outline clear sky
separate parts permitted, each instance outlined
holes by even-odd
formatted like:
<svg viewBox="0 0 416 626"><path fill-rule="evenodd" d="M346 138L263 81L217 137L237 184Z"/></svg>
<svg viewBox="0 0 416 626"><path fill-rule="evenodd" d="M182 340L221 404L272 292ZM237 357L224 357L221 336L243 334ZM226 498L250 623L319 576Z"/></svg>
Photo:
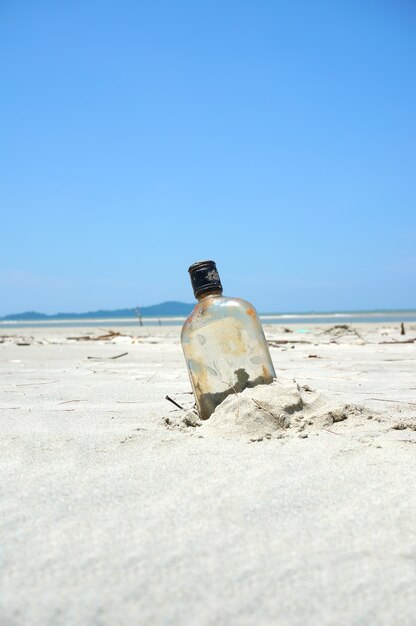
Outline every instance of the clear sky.
<svg viewBox="0 0 416 626"><path fill-rule="evenodd" d="M410 0L70 0L2 0L0 4L0 213L0 315L28 310L50 313L143 306L169 300L193 301L187 269L194 260L215 259L227 294L249 299L262 311L416 308L416 4Z"/></svg>

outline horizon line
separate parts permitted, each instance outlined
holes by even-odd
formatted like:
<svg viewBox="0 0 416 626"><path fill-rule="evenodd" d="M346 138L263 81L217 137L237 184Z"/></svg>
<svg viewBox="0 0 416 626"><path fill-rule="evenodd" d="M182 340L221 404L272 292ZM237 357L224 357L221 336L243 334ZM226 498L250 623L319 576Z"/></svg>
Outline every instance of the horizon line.
<svg viewBox="0 0 416 626"><path fill-rule="evenodd" d="M0 316L0 322L22 321L21 316L27 316L24 321L43 321L40 319L32 318L28 316L41 316L45 322L54 318L64 318L69 319L89 316L90 320L97 319L128 319L135 318L140 319L140 317L160 319L163 318L185 318L187 314L175 313L146 313L144 309L153 308L169 303L165 302L160 304L141 308L144 312L138 315L136 312L137 308L108 310L104 309L77 313L72 312L67 314L67 312L47 314L34 311L27 311ZM259 316L265 317L300 316L320 316L324 315L333 316L369 314L373 315L391 313L416 313L416 308L384 308L380 309L358 309L318 310L288 311L259 311ZM178 302L174 303L193 308L194 304ZM130 311L133 313L117 315L120 311ZM19 320L13 320L14 317L19 317ZM110 317L113 312L115 317Z"/></svg>

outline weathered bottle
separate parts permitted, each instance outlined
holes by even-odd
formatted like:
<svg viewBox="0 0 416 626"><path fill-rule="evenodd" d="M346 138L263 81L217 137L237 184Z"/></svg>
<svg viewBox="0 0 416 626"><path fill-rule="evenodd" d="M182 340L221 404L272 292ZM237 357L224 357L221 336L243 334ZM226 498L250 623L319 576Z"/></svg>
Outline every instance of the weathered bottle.
<svg viewBox="0 0 416 626"><path fill-rule="evenodd" d="M224 297L221 283L215 262L211 261L200 261L192 265L189 269L193 290L198 302L182 328L181 342L199 414L202 419L208 419L219 404L229 395L260 384L270 384L276 376L263 330L255 308L247 301L237 298Z"/></svg>

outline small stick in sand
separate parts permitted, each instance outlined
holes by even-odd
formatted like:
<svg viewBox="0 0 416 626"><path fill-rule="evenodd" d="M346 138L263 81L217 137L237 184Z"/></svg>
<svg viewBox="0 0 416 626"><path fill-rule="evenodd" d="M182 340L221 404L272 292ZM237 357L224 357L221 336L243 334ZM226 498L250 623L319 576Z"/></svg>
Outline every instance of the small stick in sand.
<svg viewBox="0 0 416 626"><path fill-rule="evenodd" d="M166 394L165 399L169 401L173 404L178 408L184 411L185 411L184 407L179 404L168 395L167 396Z"/></svg>
<svg viewBox="0 0 416 626"><path fill-rule="evenodd" d="M108 357L108 360L111 360L117 359L127 355L129 353L127 352L124 353L110 357ZM106 358L99 357L87 356L87 359L94 360L107 360Z"/></svg>
<svg viewBox="0 0 416 626"><path fill-rule="evenodd" d="M171 396L165 395L165 399L169 401L173 404L178 408L182 410L186 413L192 412L193 413L199 418L198 411L194 408L190 409L186 409L170 397ZM191 424L188 422L190 421L185 418L185 424L189 426L191 425L195 426L195 423Z"/></svg>
<svg viewBox="0 0 416 626"><path fill-rule="evenodd" d="M259 402L256 399L252 398L253 402L263 411L277 421L278 425L283 429L285 430L285 427L282 419L277 417L276 415L266 408Z"/></svg>
<svg viewBox="0 0 416 626"><path fill-rule="evenodd" d="M274 347L280 347L281 345L292 344L309 344L312 342L305 340L296 340L283 339L279 340L268 340L267 342L269 346Z"/></svg>
<svg viewBox="0 0 416 626"><path fill-rule="evenodd" d="M237 402L237 414L235 422L237 423L239 419L240 411L240 403L239 396L234 386L231 386L231 388L234 392L236 396Z"/></svg>
<svg viewBox="0 0 416 626"><path fill-rule="evenodd" d="M138 318L140 326L144 326L143 325L142 315L139 307L137 306L135 310L136 315Z"/></svg>
<svg viewBox="0 0 416 626"><path fill-rule="evenodd" d="M149 377L143 382L147 382L146 383L153 379L159 372L159 370L156 371Z"/></svg>
<svg viewBox="0 0 416 626"><path fill-rule="evenodd" d="M237 414L235 423L237 423L239 418L240 412L240 402L238 393L235 388L232 384L227 382L227 381L222 380L221 382L222 382L227 385L229 385L230 389L232 389L237 399Z"/></svg>
<svg viewBox="0 0 416 626"><path fill-rule="evenodd" d="M405 330L404 323L401 323L401 330L400 334L403 335L405 335Z"/></svg>
<svg viewBox="0 0 416 626"><path fill-rule="evenodd" d="M128 355L128 352L127 352L111 357L108 358L115 360L114 359L122 358L121 357Z"/></svg>
<svg viewBox="0 0 416 626"><path fill-rule="evenodd" d="M388 344L392 345L397 344L409 344L414 343L416 342L416 338L411 338L413 339L409 339L401 341L398 340L394 341L385 341L379 342L380 346L382 344Z"/></svg>
<svg viewBox="0 0 416 626"><path fill-rule="evenodd" d="M372 397L374 398L368 398L371 400L386 402L390 402L398 404L405 404L413 406L416 406L416 403L403 400L396 400L384 398L376 398Z"/></svg>
<svg viewBox="0 0 416 626"><path fill-rule="evenodd" d="M17 387L28 386L34 386L50 384L60 382L59 380L54 380L50 381L43 382L27 383L22 383L14 385Z"/></svg>
<svg viewBox="0 0 416 626"><path fill-rule="evenodd" d="M322 429L326 432L339 436L345 436L341 433L338 433L329 429L326 428Z"/></svg>

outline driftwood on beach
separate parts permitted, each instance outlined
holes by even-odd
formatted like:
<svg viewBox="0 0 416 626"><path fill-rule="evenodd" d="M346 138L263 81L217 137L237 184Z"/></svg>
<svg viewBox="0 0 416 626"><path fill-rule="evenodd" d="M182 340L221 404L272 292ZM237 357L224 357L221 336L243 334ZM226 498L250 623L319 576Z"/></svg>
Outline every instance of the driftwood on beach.
<svg viewBox="0 0 416 626"><path fill-rule="evenodd" d="M75 337L67 337L68 340L83 341L98 341L112 339L116 337L132 337L132 335L122 333L118 331L109 330L106 334L101 335L97 336L91 335L87 335Z"/></svg>

